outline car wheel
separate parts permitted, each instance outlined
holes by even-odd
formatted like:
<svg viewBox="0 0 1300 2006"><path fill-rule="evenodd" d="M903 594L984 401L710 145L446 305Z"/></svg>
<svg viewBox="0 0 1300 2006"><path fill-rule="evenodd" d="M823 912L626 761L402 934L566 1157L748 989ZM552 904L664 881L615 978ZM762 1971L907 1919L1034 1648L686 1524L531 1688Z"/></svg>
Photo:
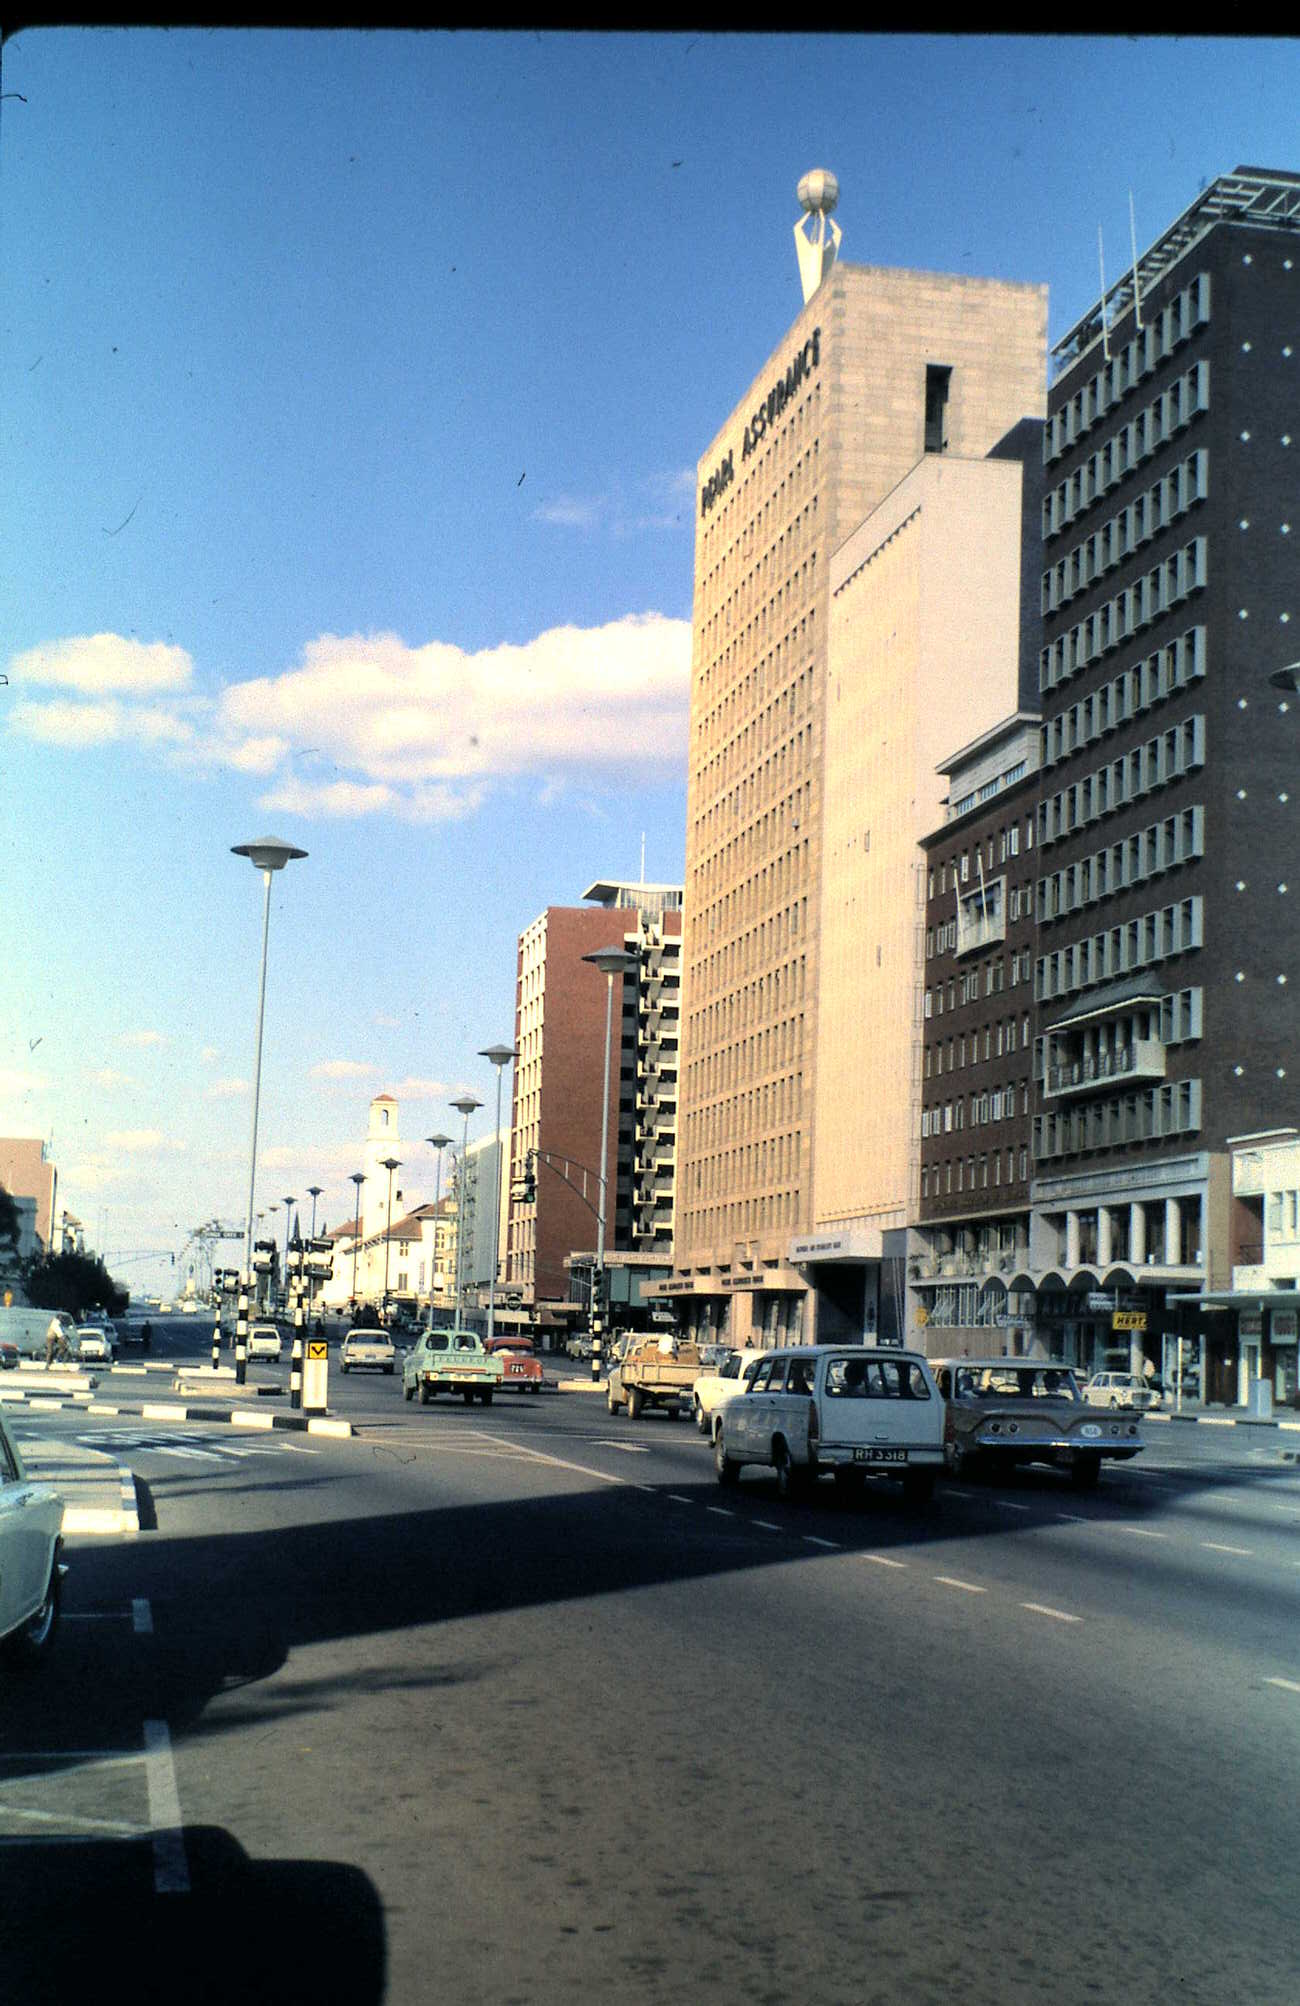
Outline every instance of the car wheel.
<svg viewBox="0 0 1300 2006"><path fill-rule="evenodd" d="M636 1420L642 1411L643 1403L643 1393L639 1387L633 1386L628 1389L627 1396L627 1407L629 1419Z"/></svg>
<svg viewBox="0 0 1300 2006"><path fill-rule="evenodd" d="M421 1383L419 1391L420 1404L426 1405L431 1403L433 1396L433 1389L426 1383Z"/></svg>
<svg viewBox="0 0 1300 2006"><path fill-rule="evenodd" d="M616 1398L614 1389L611 1383L607 1388L607 1406L608 1412L612 1415L617 1413L619 1403Z"/></svg>
<svg viewBox="0 0 1300 2006"><path fill-rule="evenodd" d="M1070 1479L1072 1487L1079 1491L1093 1489L1098 1481L1101 1463L1100 1456L1093 1454L1077 1454L1070 1471Z"/></svg>
<svg viewBox="0 0 1300 2006"><path fill-rule="evenodd" d="M1112 1410L1116 1410L1120 1407L1121 1403L1118 1396L1112 1396L1108 1404Z"/></svg>
<svg viewBox="0 0 1300 2006"><path fill-rule="evenodd" d="M463 1399L464 1403L467 1407L473 1405L474 1396L474 1392L473 1388L463 1389Z"/></svg>
<svg viewBox="0 0 1300 2006"><path fill-rule="evenodd" d="M697 1400L694 1410L697 1429L702 1434L707 1435L709 1431L709 1419L701 1405Z"/></svg>
<svg viewBox="0 0 1300 2006"><path fill-rule="evenodd" d="M798 1495L806 1486L806 1472L794 1462L788 1445L783 1438L778 1437L773 1446L772 1459L776 1470L778 1494L783 1501L788 1501Z"/></svg>
<svg viewBox="0 0 1300 2006"><path fill-rule="evenodd" d="M50 1649L58 1626L61 1604L61 1578L56 1560L52 1567L43 1602L31 1619L7 1641L6 1651L16 1663L31 1665L40 1660Z"/></svg>
<svg viewBox="0 0 1300 2006"><path fill-rule="evenodd" d="M903 1493L905 1501L910 1505L920 1505L928 1502L933 1498L935 1487L935 1472L931 1467L907 1471L903 1478Z"/></svg>
<svg viewBox="0 0 1300 2006"><path fill-rule="evenodd" d="M347 1364L340 1362L340 1371L343 1376L346 1376L349 1370L349 1366Z"/></svg>
<svg viewBox="0 0 1300 2006"><path fill-rule="evenodd" d="M404 1399L408 1402L413 1401L415 1390L414 1383L407 1384L404 1380L403 1389Z"/></svg>
<svg viewBox="0 0 1300 2006"><path fill-rule="evenodd" d="M714 1459L716 1476L720 1484L727 1487L733 1486L738 1482L740 1471L740 1464L726 1453L724 1436L720 1427L714 1445Z"/></svg>
<svg viewBox="0 0 1300 2006"><path fill-rule="evenodd" d="M492 1405L494 1388L488 1387L481 1390L479 1394L479 1400L484 1407L489 1407Z"/></svg>

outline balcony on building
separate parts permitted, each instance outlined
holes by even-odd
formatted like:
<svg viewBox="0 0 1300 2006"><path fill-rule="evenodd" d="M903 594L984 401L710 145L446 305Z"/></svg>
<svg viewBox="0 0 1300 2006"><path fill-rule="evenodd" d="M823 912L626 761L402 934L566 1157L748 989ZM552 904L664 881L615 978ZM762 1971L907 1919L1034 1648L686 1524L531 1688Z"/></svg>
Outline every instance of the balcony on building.
<svg viewBox="0 0 1300 2006"><path fill-rule="evenodd" d="M1166 1049L1159 1035L1163 992L1146 985L1127 984L1109 986L1048 1028L1045 1035L1044 1090L1046 1098L1077 1096L1117 1085L1159 1081L1166 1077Z"/></svg>
<svg viewBox="0 0 1300 2006"><path fill-rule="evenodd" d="M1006 876L985 880L981 876L978 882L960 888L957 903L956 954L958 958L988 948L1006 940Z"/></svg>

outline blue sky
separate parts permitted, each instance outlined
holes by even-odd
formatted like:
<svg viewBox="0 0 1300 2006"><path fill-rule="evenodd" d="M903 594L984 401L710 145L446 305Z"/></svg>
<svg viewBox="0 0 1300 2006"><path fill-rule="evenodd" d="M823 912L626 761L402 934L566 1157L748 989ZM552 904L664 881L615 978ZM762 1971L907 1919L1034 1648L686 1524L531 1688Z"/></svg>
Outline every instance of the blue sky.
<svg viewBox="0 0 1300 2006"><path fill-rule="evenodd" d="M0 112L0 673L0 1133L52 1136L63 1198L110 1253L176 1245L213 1213L239 1221L245 1199L261 889L230 845L273 830L310 852L275 881L257 1203L320 1183L328 1222L345 1217L370 1094L399 1094L408 1198L433 1188L433 1156L417 1139L449 1124L448 1098L467 1082L490 1105L492 1073L477 1048L511 1035L515 936L548 903L573 903L595 877L636 874L643 831L650 879L681 876L695 461L801 305L792 241L799 174L817 164L838 174L844 259L1049 283L1053 340L1096 298L1099 222L1113 279L1127 251L1130 187L1142 249L1218 174L1240 164L1299 167L1300 44L1262 41L379 34L37 29L5 44ZM143 1260L120 1268L138 1286L164 1276Z"/></svg>

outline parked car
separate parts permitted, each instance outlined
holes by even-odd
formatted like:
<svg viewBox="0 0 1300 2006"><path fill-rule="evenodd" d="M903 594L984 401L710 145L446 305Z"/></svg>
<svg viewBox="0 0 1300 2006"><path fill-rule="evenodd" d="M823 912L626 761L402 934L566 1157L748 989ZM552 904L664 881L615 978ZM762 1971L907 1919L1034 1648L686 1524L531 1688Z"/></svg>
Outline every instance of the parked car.
<svg viewBox="0 0 1300 2006"><path fill-rule="evenodd" d="M1084 1397L1088 1404L1116 1409L1131 1408L1147 1410L1160 1406L1162 1395L1144 1375L1123 1371L1108 1371L1093 1375L1084 1388Z"/></svg>
<svg viewBox="0 0 1300 2006"><path fill-rule="evenodd" d="M70 1345L74 1354L81 1362L95 1362L112 1363L116 1356L116 1344L108 1328L98 1325L86 1325L77 1329Z"/></svg>
<svg viewBox="0 0 1300 2006"><path fill-rule="evenodd" d="M712 1440L723 1406L747 1387L765 1354L762 1349L731 1349L724 1353L720 1361L707 1369L695 1380L693 1388L693 1411L698 1429Z"/></svg>
<svg viewBox="0 0 1300 2006"><path fill-rule="evenodd" d="M0 1639L9 1655L24 1661L39 1658L52 1643L59 1617L63 1571L60 1559L63 1500L52 1486L30 1480L4 1417L0 1412Z"/></svg>
<svg viewBox="0 0 1300 2006"><path fill-rule="evenodd" d="M268 1359L278 1363L282 1356L282 1338L279 1329L274 1324L258 1323L250 1327L247 1339L246 1354L248 1359Z"/></svg>
<svg viewBox="0 0 1300 2006"><path fill-rule="evenodd" d="M1023 1464L1040 1463L1067 1471L1076 1489L1091 1488L1096 1483L1103 1459L1129 1460L1145 1448L1136 1420L1095 1420L1072 1370L1049 1361L1005 1359L932 1360L932 1369L946 1405L944 1449L951 1472L960 1475L981 1469L996 1475Z"/></svg>
<svg viewBox="0 0 1300 2006"><path fill-rule="evenodd" d="M782 1498L807 1488L818 1476L831 1471L845 1487L870 1474L898 1475L910 1503L929 1499L943 1461L944 1408L928 1364L920 1355L891 1348L806 1346L765 1353L749 1385L723 1407L714 1443L715 1470L721 1485L735 1484L746 1463L774 1469Z"/></svg>
<svg viewBox="0 0 1300 2006"><path fill-rule="evenodd" d="M376 1369L390 1376L394 1374L396 1362L396 1348L391 1337L386 1331L354 1328L348 1331L343 1340L339 1356L340 1371L345 1374L352 1369Z"/></svg>
<svg viewBox="0 0 1300 2006"><path fill-rule="evenodd" d="M20 1355L17 1345L8 1339L0 1339L0 1370L7 1369L16 1369L20 1362Z"/></svg>

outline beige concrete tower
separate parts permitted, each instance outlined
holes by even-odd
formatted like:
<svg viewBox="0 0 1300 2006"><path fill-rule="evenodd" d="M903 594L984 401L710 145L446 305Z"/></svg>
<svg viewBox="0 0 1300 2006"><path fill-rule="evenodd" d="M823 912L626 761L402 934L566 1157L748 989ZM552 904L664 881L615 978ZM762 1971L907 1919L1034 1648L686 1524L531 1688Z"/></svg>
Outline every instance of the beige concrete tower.
<svg viewBox="0 0 1300 2006"><path fill-rule="evenodd" d="M917 468L927 509L925 594L945 591L945 565L932 523L965 533L972 519L970 488L954 473L942 496L922 469L930 456L980 463L1045 406L1046 288L826 261L826 275L699 461L683 960L683 1029L673 1292L688 1328L792 1340L815 1335L819 1217L841 1222L858 1197L844 1161L854 1139L838 1134L828 1166L835 1180L826 1208L816 1200L818 1083L831 1023L837 1069L872 1067L871 1042L843 1004L876 937L838 931L831 988L821 978L829 876L849 837L868 776L851 771L864 718L877 700L909 708L923 697L909 677L870 673L836 723L830 716L832 555ZM1010 589L1006 711L1015 707L1020 529L1010 495L1020 469L994 467L998 527L1013 539L1016 564L999 572L998 587ZM911 561L889 565L891 595L916 596L922 575ZM956 597L936 629L959 652L961 603ZM950 720L964 714L959 661L952 662ZM910 774L929 746L929 726L907 755ZM954 595L971 568L963 556L950 578ZM849 681L868 673L845 662Z"/></svg>

